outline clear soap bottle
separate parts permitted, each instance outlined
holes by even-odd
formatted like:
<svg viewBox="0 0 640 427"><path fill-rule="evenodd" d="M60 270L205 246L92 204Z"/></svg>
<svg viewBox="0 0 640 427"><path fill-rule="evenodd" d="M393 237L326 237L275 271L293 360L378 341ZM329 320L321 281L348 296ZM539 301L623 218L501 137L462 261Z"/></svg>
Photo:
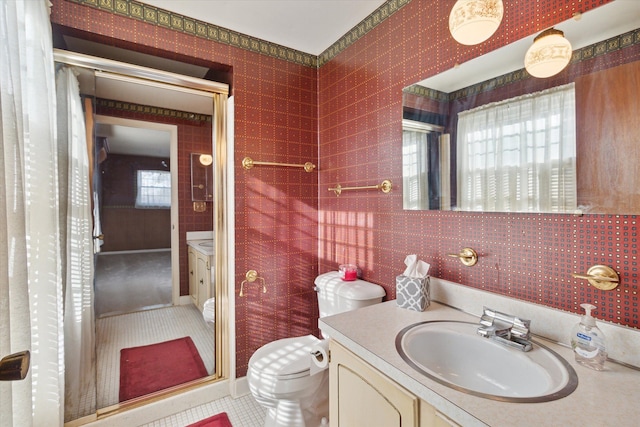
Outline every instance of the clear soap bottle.
<svg viewBox="0 0 640 427"><path fill-rule="evenodd" d="M605 342L605 337L601 330L597 327L595 320L591 315L591 311L597 308L590 304L580 304L586 313L582 317L580 323L573 328L571 335L571 343L574 353L576 362L595 370L603 370L605 361L607 357Z"/></svg>

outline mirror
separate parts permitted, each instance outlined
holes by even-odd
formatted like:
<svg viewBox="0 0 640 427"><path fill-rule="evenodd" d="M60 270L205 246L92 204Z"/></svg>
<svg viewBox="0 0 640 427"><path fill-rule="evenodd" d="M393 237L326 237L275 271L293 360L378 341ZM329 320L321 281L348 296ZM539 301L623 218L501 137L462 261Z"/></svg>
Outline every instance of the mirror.
<svg viewBox="0 0 640 427"><path fill-rule="evenodd" d="M404 208L410 210L455 210L512 212L548 212L618 214L640 214L640 149L634 138L640 131L637 119L640 109L640 102L635 94L640 93L640 63L634 55L639 42L637 17L640 12L640 2L613 2L583 14L580 20L572 19L554 27L562 30L573 45L573 59L562 73L547 79L532 78L523 68L524 55L537 33L403 89L403 192ZM575 103L576 177L577 209L558 210L534 208L510 209L461 208L458 165L461 160L458 151L458 113L484 105L564 85L575 82ZM416 145L417 137L425 141Z"/></svg>
<svg viewBox="0 0 640 427"><path fill-rule="evenodd" d="M209 202L213 202L213 158L211 154L191 153L191 189L192 201Z"/></svg>

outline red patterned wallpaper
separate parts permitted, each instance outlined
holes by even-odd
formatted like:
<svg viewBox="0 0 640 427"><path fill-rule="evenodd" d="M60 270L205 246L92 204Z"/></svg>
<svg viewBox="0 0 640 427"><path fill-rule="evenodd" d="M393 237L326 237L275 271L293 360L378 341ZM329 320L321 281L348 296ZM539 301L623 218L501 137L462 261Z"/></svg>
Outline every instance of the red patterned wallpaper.
<svg viewBox="0 0 640 427"><path fill-rule="evenodd" d="M363 268L366 279L386 287L388 298L395 298L394 277L403 270L405 254L415 253L433 265L433 276L577 313L579 303L586 299L600 306L596 316L638 328L637 217L453 213L449 212L410 212L402 210L400 157L402 88L454 65L569 18L574 11L584 11L607 2L603 0L542 0L534 2L510 2L501 28L488 42L472 47L459 46L449 38L446 20L453 1L413 0L318 70L313 68L198 37L65 0L54 3L52 21L87 38L164 57L192 58L194 62L227 64L232 67L235 104L236 293L247 269L256 269L266 281L268 293L262 294L257 287L249 287L246 298L237 298L236 315L237 376L245 376L249 357L259 346L278 338L317 332L317 306L311 284L317 273L335 269L342 261L356 262ZM609 293L600 292L569 276L597 263L609 264L621 273L623 285ZM239 165L245 155L257 160L296 163L313 162L319 165L319 173L261 166L245 172ZM389 177L396 185L390 195L370 191L346 192L339 198L326 190L333 185L374 185ZM481 254L479 265L468 269L445 254L469 245Z"/></svg>
<svg viewBox="0 0 640 427"><path fill-rule="evenodd" d="M319 252L320 272L331 270L343 262L357 263L363 270L365 279L385 286L388 299L395 299L395 276L403 272L405 255L414 253L432 265L431 275L477 288L572 312L580 312L579 304L588 301L598 306L596 317L638 328L638 274L637 261L638 221L636 216L467 213L454 212L406 211L402 209L402 175L401 144L402 88L452 66L568 19L576 11L586 11L607 1L554 0L506 3L504 20L494 36L482 45L469 47L457 44L448 33L448 15L454 1L414 0L319 70L320 168L319 211L320 245ZM619 272L623 284L613 291L604 292L589 286L586 281L572 278L571 272L584 272L593 264L607 264ZM338 197L325 189L339 183L345 187L376 184L390 178L394 183L393 192L387 195L374 191L347 192ZM446 254L456 253L466 246L476 248L480 257L478 264L470 269Z"/></svg>

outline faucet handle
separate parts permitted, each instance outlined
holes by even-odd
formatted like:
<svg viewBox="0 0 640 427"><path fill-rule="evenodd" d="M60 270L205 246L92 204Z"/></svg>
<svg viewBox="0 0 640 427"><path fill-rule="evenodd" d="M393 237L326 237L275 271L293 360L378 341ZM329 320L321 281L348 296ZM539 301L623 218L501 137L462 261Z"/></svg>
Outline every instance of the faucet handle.
<svg viewBox="0 0 640 427"><path fill-rule="evenodd" d="M527 340L530 339L530 320L523 320L517 317L514 317L513 325L511 329L511 333L516 337Z"/></svg>
<svg viewBox="0 0 640 427"><path fill-rule="evenodd" d="M526 320L518 317L496 311L485 306L480 321L481 326L478 331L481 335L487 336L498 335L507 335L504 331L508 332L508 335L527 340L530 338L530 320Z"/></svg>

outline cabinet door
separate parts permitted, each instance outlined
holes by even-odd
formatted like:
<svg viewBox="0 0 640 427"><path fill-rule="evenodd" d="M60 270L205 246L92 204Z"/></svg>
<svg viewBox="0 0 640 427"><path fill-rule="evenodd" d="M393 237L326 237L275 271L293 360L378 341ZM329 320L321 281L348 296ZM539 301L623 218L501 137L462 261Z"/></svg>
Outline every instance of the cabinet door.
<svg viewBox="0 0 640 427"><path fill-rule="evenodd" d="M332 341L331 346L330 379L330 425L336 427L368 426L403 427L418 427L418 417L419 399L380 373L344 348Z"/></svg>
<svg viewBox="0 0 640 427"><path fill-rule="evenodd" d="M188 252L188 264L189 274L188 278L189 282L189 294L191 298L192 303L197 306L198 301L197 290L198 290L196 274L197 274L197 260L196 251L191 247L189 247Z"/></svg>
<svg viewBox="0 0 640 427"><path fill-rule="evenodd" d="M459 425L438 411L432 406L421 399L420 404L420 427L459 427Z"/></svg>
<svg viewBox="0 0 640 427"><path fill-rule="evenodd" d="M210 296L210 266L209 257L203 254L199 253L197 255L197 285L198 289L197 298L197 307L202 311L204 303Z"/></svg>

